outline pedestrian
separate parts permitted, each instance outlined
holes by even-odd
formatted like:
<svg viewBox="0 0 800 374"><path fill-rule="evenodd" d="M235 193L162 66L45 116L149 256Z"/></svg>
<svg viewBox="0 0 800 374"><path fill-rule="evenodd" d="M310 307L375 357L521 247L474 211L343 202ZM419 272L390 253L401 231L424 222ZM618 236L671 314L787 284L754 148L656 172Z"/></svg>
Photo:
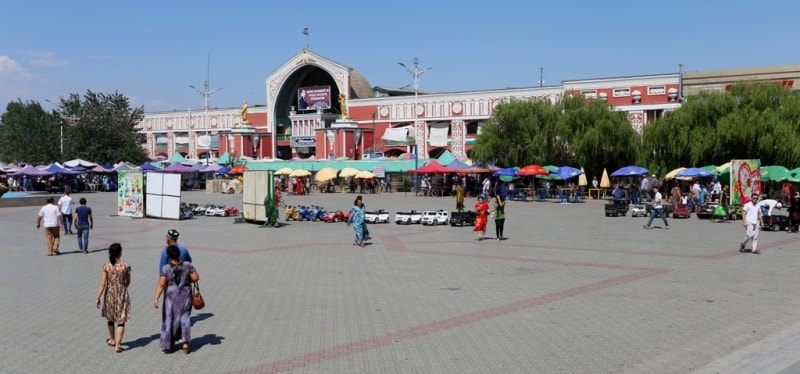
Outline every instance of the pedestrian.
<svg viewBox="0 0 800 374"><path fill-rule="evenodd" d="M496 230L496 240L503 240L503 233L505 218L505 202L501 194L497 194L495 197L492 212L494 217Z"/></svg>
<svg viewBox="0 0 800 374"><path fill-rule="evenodd" d="M154 308L158 309L158 298L164 293L164 301L162 315L162 322L160 342L160 347L164 353L172 352L177 345L182 345L182 351L186 354L190 353L191 329L191 322L190 317L192 306L191 294L192 283L199 281L199 276L192 262L181 260L181 252L177 245L169 245L166 249L169 261L161 270L153 301Z"/></svg>
<svg viewBox="0 0 800 374"><path fill-rule="evenodd" d="M782 204L774 199L764 199L757 203L761 211L762 216L772 216L772 213L775 208L780 209L782 208Z"/></svg>
<svg viewBox="0 0 800 374"><path fill-rule="evenodd" d="M75 216L74 218L77 231L77 236L79 251L83 251L83 253L88 254L88 249L89 231L93 229L93 217L91 207L86 206L87 200L84 198L80 198L79 203L79 207L75 209Z"/></svg>
<svg viewBox="0 0 800 374"><path fill-rule="evenodd" d="M757 245L760 227L763 227L763 217L760 209L757 203L759 197L758 194L753 194L750 200L745 203L743 207L743 226L745 229L745 236L744 241L740 242L739 249L740 252L746 252L745 247L748 241L752 241L752 248L751 252L755 254L760 254L761 252L757 250Z"/></svg>
<svg viewBox="0 0 800 374"><path fill-rule="evenodd" d="M98 288L95 303L97 308L101 308L101 296L103 296L101 315L107 319L107 326L109 337L106 341L107 345L114 347L117 354L125 350L121 345L124 334L125 324L130 318L131 310L131 304L128 289L131 279L131 266L121 260L122 250L120 243L113 243L108 247L109 262L102 266L101 278Z"/></svg>
<svg viewBox="0 0 800 374"><path fill-rule="evenodd" d="M643 227L646 229L650 229L653 221L656 216L659 216L663 221L665 225L664 229L669 229L669 225L664 213L663 205L663 201L662 194L658 190L657 186L652 186L653 194L653 199L651 213L648 223Z"/></svg>
<svg viewBox="0 0 800 374"><path fill-rule="evenodd" d="M355 235L355 239L353 244L358 246L365 247L364 240L364 214L363 203L359 195L354 202L354 206L351 208L350 215L347 222L348 228L352 223L354 229Z"/></svg>
<svg viewBox="0 0 800 374"><path fill-rule="evenodd" d="M192 262L192 258L188 250L185 246L178 244L178 239L180 235L178 231L174 229L168 229L166 237L166 245L162 251L160 259L159 268L159 274L163 266L169 263L169 259L167 251L168 247L172 245L176 246L180 252L180 260L186 262Z"/></svg>
<svg viewBox="0 0 800 374"><path fill-rule="evenodd" d="M72 227L73 218L72 211L72 205L74 205L74 202L70 196L70 188L65 185L64 190L62 197L57 202L62 216L64 233L65 235L69 234L73 234Z"/></svg>
<svg viewBox="0 0 800 374"><path fill-rule="evenodd" d="M640 185L639 192L636 197L634 203L639 203L643 201L643 196L641 195L648 195L649 197L649 181L646 175L643 175Z"/></svg>
<svg viewBox="0 0 800 374"><path fill-rule="evenodd" d="M652 174L649 182L649 186L648 186L650 189L655 188L660 188L660 182L656 175ZM655 190L650 190L650 195L651 199L655 197Z"/></svg>
<svg viewBox="0 0 800 374"><path fill-rule="evenodd" d="M800 192L796 192L791 199L789 208L788 209L789 221L789 225L787 229L787 233L798 232L798 227L800 227Z"/></svg>
<svg viewBox="0 0 800 374"><path fill-rule="evenodd" d="M478 233L478 236L476 240L480 241L484 239L485 237L489 207L485 201L483 196L478 196L477 202L474 206L475 211L476 215L475 224L473 231Z"/></svg>
<svg viewBox="0 0 800 374"><path fill-rule="evenodd" d="M464 204L465 192L463 186L459 183L456 187L455 193L456 199L456 210L459 212L463 212L465 207L464 208Z"/></svg>
<svg viewBox="0 0 800 374"><path fill-rule="evenodd" d="M678 206L676 205L681 204L681 192L678 183L675 183L672 188L671 191L672 204Z"/></svg>
<svg viewBox="0 0 800 374"><path fill-rule="evenodd" d="M36 228L38 229L44 225L44 230L46 241L47 255L51 256L55 254L59 256L60 229L63 225L59 208L55 204L55 199L52 197L47 197L47 204L42 207L39 212L38 215Z"/></svg>
<svg viewBox="0 0 800 374"><path fill-rule="evenodd" d="M368 227L366 219L366 206L361 195L357 196L356 201L358 202L361 209L364 213L364 217L365 217L364 221L362 224L363 228L364 240L371 240L371 236Z"/></svg>

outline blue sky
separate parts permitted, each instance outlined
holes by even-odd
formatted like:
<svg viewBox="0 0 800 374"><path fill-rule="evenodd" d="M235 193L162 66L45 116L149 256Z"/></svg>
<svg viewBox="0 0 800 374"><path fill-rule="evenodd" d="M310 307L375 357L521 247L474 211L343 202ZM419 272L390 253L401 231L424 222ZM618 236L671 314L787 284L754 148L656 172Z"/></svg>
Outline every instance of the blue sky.
<svg viewBox="0 0 800 374"><path fill-rule="evenodd" d="M660 1L432 1L195 1L32 1L12 0L4 3L0 36L0 113L9 101L39 101L46 109L52 107L45 99L53 101L74 92L122 93L148 112L203 108L203 97L187 85L202 86L210 69L210 89L223 88L211 97L210 107L237 108L246 100L251 106L265 103L264 78L307 45L302 30L308 26L310 50L360 71L372 86L402 87L412 83L412 78L397 62L409 63L418 56L421 68L433 67L420 79L421 90L458 91L538 86L542 67L545 85L557 85L563 80L677 72L679 63L688 71L695 71L800 64L800 47L795 43L800 2L792 1L688 0Z"/></svg>

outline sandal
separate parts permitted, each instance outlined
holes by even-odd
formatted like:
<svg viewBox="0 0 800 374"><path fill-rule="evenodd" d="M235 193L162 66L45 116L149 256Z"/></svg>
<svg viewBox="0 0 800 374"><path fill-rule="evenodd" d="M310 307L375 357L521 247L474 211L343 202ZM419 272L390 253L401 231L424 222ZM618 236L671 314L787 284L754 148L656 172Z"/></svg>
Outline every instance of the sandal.
<svg viewBox="0 0 800 374"><path fill-rule="evenodd" d="M116 347L115 351L116 353L120 353L124 351L124 348L120 346L121 347Z"/></svg>
<svg viewBox="0 0 800 374"><path fill-rule="evenodd" d="M191 350L190 349L189 345L185 343L186 344L183 344L182 350L185 354L189 354Z"/></svg>
<svg viewBox="0 0 800 374"><path fill-rule="evenodd" d="M109 338L104 342L106 342L108 346L115 347L116 345L115 341L111 338Z"/></svg>

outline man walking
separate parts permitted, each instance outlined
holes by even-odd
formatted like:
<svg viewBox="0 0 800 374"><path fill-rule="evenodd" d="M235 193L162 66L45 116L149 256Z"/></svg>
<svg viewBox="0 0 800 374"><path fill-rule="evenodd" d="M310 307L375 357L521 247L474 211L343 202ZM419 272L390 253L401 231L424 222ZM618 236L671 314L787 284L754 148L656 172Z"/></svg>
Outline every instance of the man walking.
<svg viewBox="0 0 800 374"><path fill-rule="evenodd" d="M665 225L664 229L669 229L669 225L667 220L664 214L662 194L658 190L657 186L652 187L653 193L653 203L649 220L646 226L645 224L643 228L647 229L651 228L651 224L656 216L657 215L662 219Z"/></svg>
<svg viewBox="0 0 800 374"><path fill-rule="evenodd" d="M745 238L740 244L739 248L740 252L746 252L745 247L748 241L752 241L752 254L760 254L761 252L757 250L757 244L760 228L763 227L763 217L760 209L757 203L756 203L759 197L757 194L753 194L750 199L743 207L743 213L744 217L743 221L743 225L745 229Z"/></svg>
<svg viewBox="0 0 800 374"><path fill-rule="evenodd" d="M168 264L169 260L167 253L167 248L171 245L177 246L180 252L180 261L185 262L192 262L191 256L188 250L185 246L178 244L179 232L174 229L169 229L166 236L166 245L162 251L158 270L159 275L164 265Z"/></svg>
<svg viewBox="0 0 800 374"><path fill-rule="evenodd" d="M63 223L64 234L73 234L72 227L73 218L72 205L74 205L74 202L70 196L70 188L67 186L65 186L63 195L58 201L58 206L60 210L61 216Z"/></svg>
<svg viewBox="0 0 800 374"><path fill-rule="evenodd" d="M85 254L88 254L88 247L89 231L93 229L93 217L91 208L86 206L87 200L84 198L80 198L79 202L80 206L75 209L75 224L77 231L77 237L79 249L81 251Z"/></svg>
<svg viewBox="0 0 800 374"><path fill-rule="evenodd" d="M40 209L38 215L36 228L39 229L44 223L44 229L47 248L47 255L50 256L59 254L60 228L62 225L59 208L55 205L55 201L53 197L47 197L47 204Z"/></svg>

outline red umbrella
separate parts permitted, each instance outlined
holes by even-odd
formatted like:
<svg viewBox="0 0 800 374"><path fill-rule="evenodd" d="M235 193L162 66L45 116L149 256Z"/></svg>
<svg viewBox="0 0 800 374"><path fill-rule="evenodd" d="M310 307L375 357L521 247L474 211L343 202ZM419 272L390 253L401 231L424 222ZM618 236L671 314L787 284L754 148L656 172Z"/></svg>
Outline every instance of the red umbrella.
<svg viewBox="0 0 800 374"><path fill-rule="evenodd" d="M525 176L530 176L547 175L551 174L545 168L539 165L533 164L525 166L518 171L516 175Z"/></svg>
<svg viewBox="0 0 800 374"><path fill-rule="evenodd" d="M235 174L242 174L243 172L243 171L247 170L246 166L242 165L236 165L238 166L234 166L231 170L230 173Z"/></svg>

